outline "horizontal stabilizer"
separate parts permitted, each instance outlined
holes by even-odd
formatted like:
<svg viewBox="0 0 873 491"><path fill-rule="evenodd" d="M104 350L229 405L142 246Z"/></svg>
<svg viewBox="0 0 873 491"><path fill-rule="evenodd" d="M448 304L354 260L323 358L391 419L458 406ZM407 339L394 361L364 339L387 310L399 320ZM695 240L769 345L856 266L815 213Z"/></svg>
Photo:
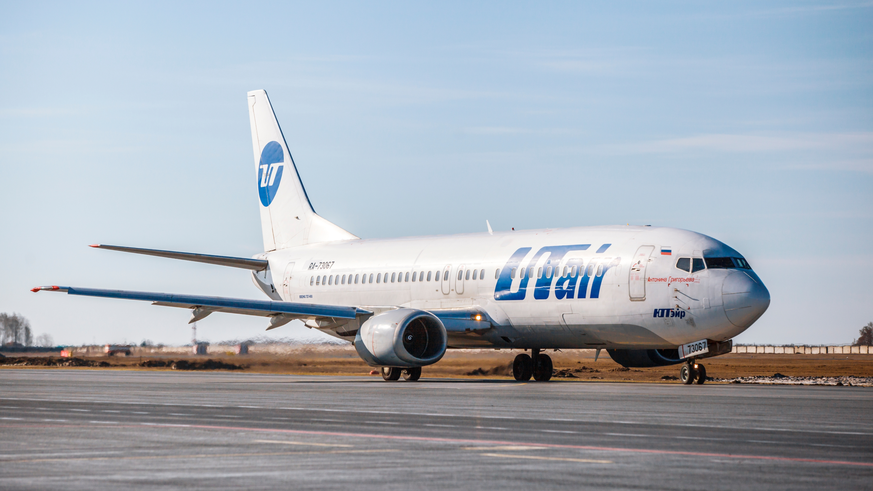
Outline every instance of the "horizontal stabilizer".
<svg viewBox="0 0 873 491"><path fill-rule="evenodd" d="M268 266L268 261L260 259L233 257L202 254L139 248L98 244L94 244L89 247L132 253L155 256L211 264L238 268L259 271L265 270Z"/></svg>
<svg viewBox="0 0 873 491"><path fill-rule="evenodd" d="M220 312L270 317L282 316L291 320L298 319L332 318L339 319L355 319L357 314L370 314L370 312L355 307L258 300L192 295L81 288L58 286L33 287L33 292L44 291L64 292L72 295L150 301L155 305L195 309L194 317L202 318L213 312Z"/></svg>

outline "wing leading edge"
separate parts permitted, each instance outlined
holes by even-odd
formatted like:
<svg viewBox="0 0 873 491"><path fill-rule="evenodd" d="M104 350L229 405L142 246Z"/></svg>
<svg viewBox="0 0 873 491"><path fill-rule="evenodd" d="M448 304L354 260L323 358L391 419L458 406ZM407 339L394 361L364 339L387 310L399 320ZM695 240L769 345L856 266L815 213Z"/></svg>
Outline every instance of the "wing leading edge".
<svg viewBox="0 0 873 491"><path fill-rule="evenodd" d="M129 247L100 244L94 244L89 247L116 251L161 257L232 267L257 271L264 271L268 266L268 262L262 259L221 256L204 254Z"/></svg>
<svg viewBox="0 0 873 491"><path fill-rule="evenodd" d="M33 292L45 291L64 292L71 295L76 295L133 300L150 301L155 305L192 309L192 317L189 323L202 319L214 312L220 312L267 317L271 318L268 330L278 327L296 319L303 320L333 319L344 320L353 320L359 315L371 314L371 312L355 307L243 299L207 296L84 288L60 286L45 286L32 288Z"/></svg>

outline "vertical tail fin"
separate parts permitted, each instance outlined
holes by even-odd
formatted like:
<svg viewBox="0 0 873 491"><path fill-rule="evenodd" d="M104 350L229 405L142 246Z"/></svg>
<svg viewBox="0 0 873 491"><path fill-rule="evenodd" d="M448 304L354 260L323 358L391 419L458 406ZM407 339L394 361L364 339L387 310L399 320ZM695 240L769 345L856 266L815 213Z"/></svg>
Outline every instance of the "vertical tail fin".
<svg viewBox="0 0 873 491"><path fill-rule="evenodd" d="M254 155L259 193L262 228L265 251L281 249L313 243L359 239L357 237L316 214L312 206L296 168L268 97L264 90L248 91L248 100Z"/></svg>

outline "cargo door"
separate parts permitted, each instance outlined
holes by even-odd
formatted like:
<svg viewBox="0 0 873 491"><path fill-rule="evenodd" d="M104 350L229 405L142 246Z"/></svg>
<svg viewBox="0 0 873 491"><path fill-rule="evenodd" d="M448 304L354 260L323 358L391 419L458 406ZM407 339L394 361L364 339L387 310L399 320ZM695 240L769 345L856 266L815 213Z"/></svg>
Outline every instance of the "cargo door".
<svg viewBox="0 0 873 491"><path fill-rule="evenodd" d="M650 256L654 249L653 245L645 245L639 247L632 259L629 271L629 292L630 300L635 301L644 301L646 297L646 282L647 278L646 274L647 266L650 261Z"/></svg>

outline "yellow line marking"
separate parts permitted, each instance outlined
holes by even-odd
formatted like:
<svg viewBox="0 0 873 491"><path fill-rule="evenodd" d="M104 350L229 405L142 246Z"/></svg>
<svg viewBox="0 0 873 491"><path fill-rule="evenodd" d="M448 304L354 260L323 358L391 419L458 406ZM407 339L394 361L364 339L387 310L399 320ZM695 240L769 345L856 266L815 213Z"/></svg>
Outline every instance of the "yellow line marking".
<svg viewBox="0 0 873 491"><path fill-rule="evenodd" d="M492 446L490 447L462 447L463 450L483 451L492 450L512 451L531 450L540 450L545 449L548 447L526 446Z"/></svg>
<svg viewBox="0 0 873 491"><path fill-rule="evenodd" d="M385 449L383 450L341 450L319 451L281 452L259 453L212 454L180 455L143 456L125 457L97 457L63 458L27 459L12 460L0 459L0 463L28 463L51 462L86 461L134 460L177 459L206 458L255 457L274 456L297 455L319 455L336 454L359 453L371 453L394 452L399 451L392 449Z"/></svg>
<svg viewBox="0 0 873 491"><path fill-rule="evenodd" d="M343 444L336 444L316 443L293 441L265 440L254 440L253 443L271 443L276 444L295 445L310 446L333 447L353 447L353 445Z"/></svg>
<svg viewBox="0 0 873 491"><path fill-rule="evenodd" d="M561 461L585 463L593 463L612 464L612 461L604 460L582 459L535 456L512 454L483 453L481 455L485 456L503 458L516 458L538 460Z"/></svg>

